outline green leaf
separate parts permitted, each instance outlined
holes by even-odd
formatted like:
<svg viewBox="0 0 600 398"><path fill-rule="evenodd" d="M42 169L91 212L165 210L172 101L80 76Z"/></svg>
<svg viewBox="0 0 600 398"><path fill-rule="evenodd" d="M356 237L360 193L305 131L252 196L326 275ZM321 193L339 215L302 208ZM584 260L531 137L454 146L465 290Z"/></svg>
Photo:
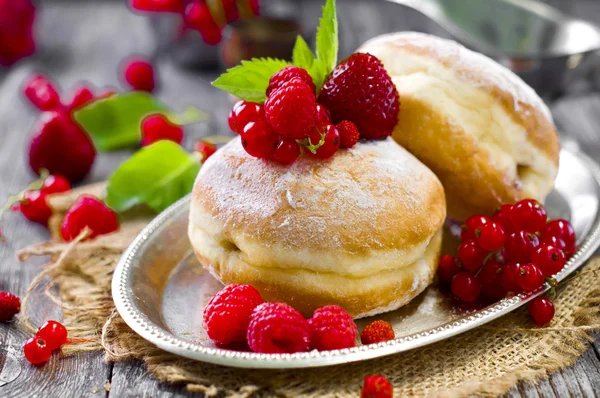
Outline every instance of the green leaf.
<svg viewBox="0 0 600 398"><path fill-rule="evenodd" d="M140 140L140 127L142 119L149 114L156 113L169 113L169 109L154 99L150 94L143 92L129 92L114 95L107 98L95 101L74 113L74 118L91 137L98 151L105 152L123 148L132 147L138 144Z"/></svg>
<svg viewBox="0 0 600 398"><path fill-rule="evenodd" d="M306 70L309 72L315 60L315 56L302 36L298 35L293 51L292 61L293 65L297 66Z"/></svg>
<svg viewBox="0 0 600 398"><path fill-rule="evenodd" d="M318 94L325 81L329 74L321 61L322 60L315 59L311 68L309 72L317 89L317 94Z"/></svg>
<svg viewBox="0 0 600 398"><path fill-rule="evenodd" d="M247 101L262 102L266 99L266 92L271 76L289 64L287 61L269 58L254 58L249 61L242 61L241 65L229 69L211 84L216 87Z"/></svg>
<svg viewBox="0 0 600 398"><path fill-rule="evenodd" d="M323 14L319 22L316 37L316 53L317 57L323 64L325 76L329 74L337 64L337 59L339 43L338 42L338 26L335 0L328 0L323 8Z"/></svg>
<svg viewBox="0 0 600 398"><path fill-rule="evenodd" d="M191 192L194 182L200 168L199 158L189 154L177 144L171 141L163 140L141 149L130 158L119 166L108 181L107 194L107 204L116 211L121 212L144 203L157 212L160 212L187 194Z"/></svg>

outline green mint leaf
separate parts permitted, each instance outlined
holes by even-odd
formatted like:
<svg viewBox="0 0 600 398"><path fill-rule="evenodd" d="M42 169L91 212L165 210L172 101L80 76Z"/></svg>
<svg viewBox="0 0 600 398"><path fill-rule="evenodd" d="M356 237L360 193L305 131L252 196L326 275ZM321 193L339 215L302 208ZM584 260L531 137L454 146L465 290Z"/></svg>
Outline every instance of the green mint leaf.
<svg viewBox="0 0 600 398"><path fill-rule="evenodd" d="M329 74L320 59L315 59L309 71L309 73L313 79L314 84L317 89L317 94L318 94Z"/></svg>
<svg viewBox="0 0 600 398"><path fill-rule="evenodd" d="M318 59L323 63L325 76L329 74L337 64L338 46L339 48L338 37L338 26L335 0L328 0L323 8L323 14L319 22L316 37L316 54Z"/></svg>
<svg viewBox="0 0 600 398"><path fill-rule="evenodd" d="M169 109L154 99L150 94L143 92L129 92L114 95L104 99L97 100L75 112L73 116L78 123L91 137L97 150L105 152L123 148L132 147L138 144L140 140L140 127L142 119L149 114L156 113L170 113Z"/></svg>
<svg viewBox="0 0 600 398"><path fill-rule="evenodd" d="M177 144L171 141L163 140L141 149L126 161L122 163L109 179L107 190L107 204L117 212L121 212L141 204L145 204L155 211L160 212L190 192L200 168L199 159L188 153Z"/></svg>
<svg viewBox="0 0 600 398"><path fill-rule="evenodd" d="M297 66L306 70L309 72L315 60L315 56L310 48L302 36L298 35L293 51L292 60L293 65Z"/></svg>
<svg viewBox="0 0 600 398"><path fill-rule="evenodd" d="M229 69L211 84L216 87L232 94L244 100L255 102L263 102L266 98L266 92L271 76L289 64L287 61L269 58L255 58L249 61L242 61L241 65Z"/></svg>

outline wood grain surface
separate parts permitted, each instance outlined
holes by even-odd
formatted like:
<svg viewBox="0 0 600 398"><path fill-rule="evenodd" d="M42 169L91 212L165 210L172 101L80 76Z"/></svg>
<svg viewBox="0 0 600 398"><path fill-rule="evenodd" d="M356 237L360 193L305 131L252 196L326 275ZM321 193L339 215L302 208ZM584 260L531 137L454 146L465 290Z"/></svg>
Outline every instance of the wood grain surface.
<svg viewBox="0 0 600 398"><path fill-rule="evenodd" d="M133 54L145 54L155 59L160 77L159 99L176 109L182 109L189 104L213 112L216 123L187 131L190 139L201 135L226 132L226 116L230 107L230 100L225 94L211 87L208 82L216 76L216 72L200 72L183 69L164 57L155 54L157 47L153 30L148 18L130 13L124 1L57 1L45 0L41 2L36 34L41 47L36 56L0 73L0 199L17 192L34 179L26 164L26 150L30 133L39 113L21 97L21 86L28 75L35 71L47 73L67 92L79 81L87 81L98 87L120 87L117 70L123 58ZM139 362L106 364L101 353L83 354L68 358L55 357L43 367L30 366L22 357L22 346L28 335L11 324L0 324L0 397L169 397L197 396L179 386L165 385L154 380ZM338 6L341 22L341 55L347 55L365 39L384 32L414 29L443 33L421 16L401 7L370 0L338 0ZM600 94L591 91L591 84L579 84L577 90L550 105L556 121L570 146L578 146L594 158L600 159ZM600 341L596 340L579 359L576 364L552 375L535 386L523 384L513 388L507 395L511 397L591 397L600 396ZM0 244L0 289L22 295L32 279L39 271L43 262L39 259L20 264L15 259L16 249L48 239L48 232L42 227L28 222L17 214L7 214L2 220L2 228L8 239L5 244ZM600 2L596 0L550 0L576 15L600 23ZM103 180L127 156L126 152L99 155L92 173L85 182ZM321 1L306 1L301 4L289 1L306 24L306 31L313 30ZM51 305L40 304L33 315L39 322L60 315Z"/></svg>

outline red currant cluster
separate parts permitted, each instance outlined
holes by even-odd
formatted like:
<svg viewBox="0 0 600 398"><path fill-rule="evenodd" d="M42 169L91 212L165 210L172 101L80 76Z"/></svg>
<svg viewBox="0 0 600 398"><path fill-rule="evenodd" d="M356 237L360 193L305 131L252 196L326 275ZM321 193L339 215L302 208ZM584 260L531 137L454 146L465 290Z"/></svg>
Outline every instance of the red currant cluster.
<svg viewBox="0 0 600 398"><path fill-rule="evenodd" d="M53 351L60 349L62 345L67 344L68 340L67 338L68 334L67 330L61 323L51 320L43 324L38 330L35 336L31 338L25 343L23 348L25 357L29 362L35 365L43 364L48 361Z"/></svg>
<svg viewBox="0 0 600 398"><path fill-rule="evenodd" d="M197 30L200 34L204 42L210 45L216 45L221 41L223 27L228 23L234 22L240 18L248 18L259 15L259 0L193 0L189 1L183 0L131 0L131 7L139 11L152 12L164 12L181 14L183 21L181 31L181 35L188 29Z"/></svg>
<svg viewBox="0 0 600 398"><path fill-rule="evenodd" d="M493 300L497 300L511 294L534 291L542 287L546 278L550 278L563 268L567 260L575 251L575 231L568 221L561 219L547 221L547 214L545 208L535 200L527 199L512 205L504 205L490 217L479 215L470 216L462 227L461 238L462 242L458 248L457 257L449 255L442 256L439 263L438 276L441 283L450 284L452 293L463 302L470 303L475 301L481 296ZM536 322L542 324L549 322L552 318L533 315ZM547 307L546 302L540 298L529 308Z"/></svg>
<svg viewBox="0 0 600 398"><path fill-rule="evenodd" d="M272 76L266 91L267 97L264 105L242 100L235 104L229 116L229 125L232 130L240 135L243 147L251 156L287 165L292 163L303 153L323 160L332 157L339 148L349 148L355 145L359 138L359 133L353 122L343 121L337 125L332 124L330 115L326 108L317 102L315 93L316 89L311 77L305 69L289 65Z"/></svg>
<svg viewBox="0 0 600 398"><path fill-rule="evenodd" d="M9 66L21 59L34 53L36 47L33 32L36 8L32 0L0 0L0 65L5 66Z"/></svg>

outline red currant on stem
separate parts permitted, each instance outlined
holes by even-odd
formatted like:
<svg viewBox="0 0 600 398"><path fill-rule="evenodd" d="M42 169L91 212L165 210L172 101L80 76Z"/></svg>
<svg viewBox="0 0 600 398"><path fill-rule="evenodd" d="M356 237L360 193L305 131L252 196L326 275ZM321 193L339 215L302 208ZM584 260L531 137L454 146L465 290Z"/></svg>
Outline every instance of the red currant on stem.
<svg viewBox="0 0 600 398"><path fill-rule="evenodd" d="M487 297L496 300L505 296L506 292L502 287L500 280L502 272L502 264L492 260L487 262L483 267L477 276L481 283L482 287L481 294Z"/></svg>
<svg viewBox="0 0 600 398"><path fill-rule="evenodd" d="M517 276L520 271L520 263L510 262L503 265L499 280L500 284L502 288L507 293L517 293L522 290L517 282Z"/></svg>
<svg viewBox="0 0 600 398"><path fill-rule="evenodd" d="M172 12L179 13L184 11L185 4L184 0L131 0L130 4L133 9L141 11L158 12Z"/></svg>
<svg viewBox="0 0 600 398"><path fill-rule="evenodd" d="M86 105L91 102L95 99L94 95L90 88L83 84L78 86L75 91L71 100L68 106L69 111L73 111L77 109Z"/></svg>
<svg viewBox="0 0 600 398"><path fill-rule="evenodd" d="M30 190L32 191L27 191L23 194L23 198L20 202L20 211L28 220L39 223L46 226L52 213L52 211L46 201L46 193L39 190Z"/></svg>
<svg viewBox="0 0 600 398"><path fill-rule="evenodd" d="M546 297L542 296L538 296L531 301L528 305L528 311L534 320L536 324L540 325L544 325L549 323L553 318L555 314L555 309L554 305L550 299Z"/></svg>
<svg viewBox="0 0 600 398"><path fill-rule="evenodd" d="M204 42L210 45L216 45L221 41L222 37L221 27L216 23L212 15L208 6L205 2L196 1L191 3L185 8L184 17L185 24L190 28L198 31L202 37Z"/></svg>
<svg viewBox="0 0 600 398"><path fill-rule="evenodd" d="M114 232L119 229L119 222L116 213L95 197L88 195L82 195L74 202L65 215L60 231L62 238L66 241L70 241L74 239L87 227L91 232L87 238L91 239L97 236Z"/></svg>
<svg viewBox="0 0 600 398"><path fill-rule="evenodd" d="M273 155L276 146L279 141L278 137L265 120L256 120L258 121L248 123L245 127L241 135L242 144L247 153L255 157L263 159L271 159Z"/></svg>
<svg viewBox="0 0 600 398"><path fill-rule="evenodd" d="M516 279L518 284L520 288L527 292L530 292L536 290L541 287L544 283L544 277L540 269L532 263L520 265L519 272Z"/></svg>
<svg viewBox="0 0 600 398"><path fill-rule="evenodd" d="M320 104L316 104L316 125L318 126L332 123L331 117L329 112L326 108L326 107Z"/></svg>
<svg viewBox="0 0 600 398"><path fill-rule="evenodd" d="M537 266L542 272L545 277L550 277L562 270L566 262L566 257L562 250L556 247L548 245L543 245L538 247L531 257L531 262Z"/></svg>
<svg viewBox="0 0 600 398"><path fill-rule="evenodd" d="M288 165L292 163L297 160L300 155L300 147L298 143L294 140L290 139L282 139L277 145L274 152L273 156L273 160L284 165Z"/></svg>
<svg viewBox="0 0 600 398"><path fill-rule="evenodd" d="M466 270L473 272L477 270L482 266L486 256L486 252L479 247L476 242L472 240L468 240L460 245L458 249L458 257Z"/></svg>
<svg viewBox="0 0 600 398"><path fill-rule="evenodd" d="M196 152L199 152L203 157L202 161L205 161L217 151L217 146L209 142L202 140L198 140L200 141L197 141L194 148Z"/></svg>
<svg viewBox="0 0 600 398"><path fill-rule="evenodd" d="M504 248L504 256L507 261L520 262L524 263L529 262L534 251L539 245L539 238L533 233L524 231L520 231L511 234L507 239Z"/></svg>
<svg viewBox="0 0 600 398"><path fill-rule="evenodd" d="M491 221L488 217L484 215L477 214L468 218L465 222L461 227L461 241L473 240L477 240L476 230L480 228Z"/></svg>
<svg viewBox="0 0 600 398"><path fill-rule="evenodd" d="M126 61L125 62L123 70L123 74L124 80L135 90L151 92L155 89L155 78L154 69L150 62L142 58L133 58Z"/></svg>
<svg viewBox="0 0 600 398"><path fill-rule="evenodd" d="M52 83L48 79L47 77L41 74L36 74L25 85L24 93L34 106L43 111L52 110L56 109L61 106L58 92Z"/></svg>
<svg viewBox="0 0 600 398"><path fill-rule="evenodd" d="M240 100L233 107L228 119L229 125L232 131L241 134L248 123L260 120L265 120L264 110L262 105L257 103Z"/></svg>
<svg viewBox="0 0 600 398"><path fill-rule="evenodd" d="M320 127L314 128L312 132L309 135L308 140L309 146L308 144L309 153L313 156L322 159L327 159L333 156L340 146L340 135L334 124L329 124Z"/></svg>
<svg viewBox="0 0 600 398"><path fill-rule="evenodd" d="M515 230L521 230L534 233L543 229L546 223L547 215L545 208L537 201L532 199L526 199L516 203L510 213L510 217Z"/></svg>
<svg viewBox="0 0 600 398"><path fill-rule="evenodd" d="M479 298L481 290L481 284L479 280L472 274L468 272L458 272L453 278L451 284L451 290L454 295L459 299L464 302L468 303L473 302Z"/></svg>
<svg viewBox="0 0 600 398"><path fill-rule="evenodd" d="M161 114L152 114L154 115L149 115L144 118L141 125L141 133L142 137L141 142L141 146L148 146L160 140L169 140L179 144L183 141L184 133L183 127L169 121L165 115Z"/></svg>
<svg viewBox="0 0 600 398"><path fill-rule="evenodd" d="M52 351L48 346L43 338L35 336L28 340L24 345L24 354L26 359L32 364L37 365L47 362L51 355Z"/></svg>
<svg viewBox="0 0 600 398"><path fill-rule="evenodd" d="M507 235L511 234L513 232L514 228L512 224L511 217L511 213L513 208L513 204L504 204L491 216L491 220L501 225Z"/></svg>
<svg viewBox="0 0 600 398"><path fill-rule="evenodd" d="M477 237L477 242L482 249L488 251L494 251L498 250L503 247L506 240L506 236L504 231L501 225L492 221L485 224L475 230L475 234Z"/></svg>
<svg viewBox="0 0 600 398"><path fill-rule="evenodd" d="M62 324L58 322L53 320L49 320L42 325L38 330L36 334L36 337L44 340L47 346L51 351L55 350L59 348L63 345L67 343L67 339L68 333L66 328Z"/></svg>
<svg viewBox="0 0 600 398"><path fill-rule="evenodd" d="M555 219L548 222L541 231L542 238L554 236L559 238L563 240L567 243L571 242L575 242L576 236L574 229L571 224L567 220L561 219Z"/></svg>
<svg viewBox="0 0 600 398"><path fill-rule="evenodd" d="M44 180L41 190L43 193L50 194L65 192L71 190L72 186L68 179L62 176L58 175L48 175Z"/></svg>
<svg viewBox="0 0 600 398"><path fill-rule="evenodd" d="M575 243L568 244L562 239L558 237L554 236L547 236L542 238L540 245L546 245L553 246L561 250L564 254L566 259L570 258L573 254L575 250Z"/></svg>
<svg viewBox="0 0 600 398"><path fill-rule="evenodd" d="M451 255L445 255L440 258L437 273L440 282L446 284L450 283L452 279L456 274L462 270L461 262L455 257Z"/></svg>

